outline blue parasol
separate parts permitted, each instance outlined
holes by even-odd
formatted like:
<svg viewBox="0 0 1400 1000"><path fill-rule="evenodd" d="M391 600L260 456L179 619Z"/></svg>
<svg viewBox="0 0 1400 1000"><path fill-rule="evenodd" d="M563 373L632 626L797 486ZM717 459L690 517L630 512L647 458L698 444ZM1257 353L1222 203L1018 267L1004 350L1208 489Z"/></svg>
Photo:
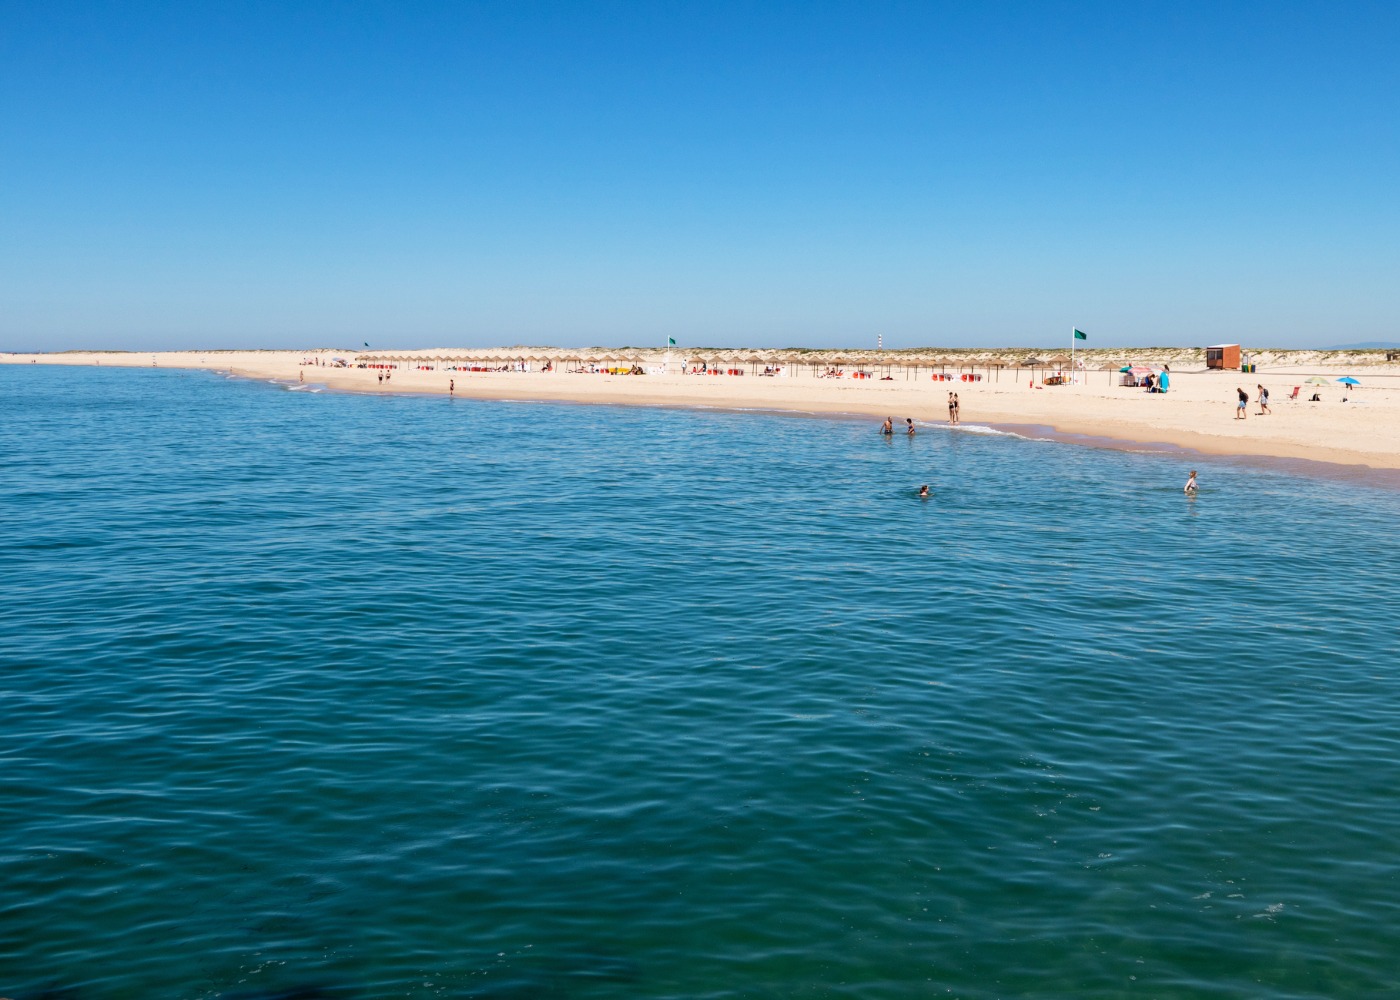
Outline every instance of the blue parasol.
<svg viewBox="0 0 1400 1000"><path fill-rule="evenodd" d="M1359 380L1349 376L1337 379L1338 382L1350 385L1360 385Z"/></svg>

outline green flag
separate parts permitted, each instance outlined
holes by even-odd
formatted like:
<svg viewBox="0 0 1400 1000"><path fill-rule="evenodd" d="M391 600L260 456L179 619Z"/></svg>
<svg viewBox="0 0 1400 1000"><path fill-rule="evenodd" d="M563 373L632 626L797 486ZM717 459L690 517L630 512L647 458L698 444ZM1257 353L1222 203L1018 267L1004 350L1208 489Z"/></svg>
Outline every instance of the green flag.
<svg viewBox="0 0 1400 1000"><path fill-rule="evenodd" d="M1075 340L1087 340L1087 335L1075 328L1073 330L1073 335Z"/></svg>
<svg viewBox="0 0 1400 1000"><path fill-rule="evenodd" d="M668 346L675 346L677 341L672 337L668 337Z"/></svg>

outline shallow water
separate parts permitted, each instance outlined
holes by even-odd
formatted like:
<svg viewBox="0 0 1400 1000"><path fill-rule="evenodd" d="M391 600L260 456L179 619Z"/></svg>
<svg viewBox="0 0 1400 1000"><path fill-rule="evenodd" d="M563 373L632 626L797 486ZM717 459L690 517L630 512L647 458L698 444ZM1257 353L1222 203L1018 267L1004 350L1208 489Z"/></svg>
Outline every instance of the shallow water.
<svg viewBox="0 0 1400 1000"><path fill-rule="evenodd" d="M191 372L2 368L0 616L0 996L108 998L283 995L352 997L1373 997L1398 991L1400 691L1395 492L1218 462L1203 466L1201 497L1183 498L1181 461L929 426L913 439L881 440L873 421L318 393Z"/></svg>

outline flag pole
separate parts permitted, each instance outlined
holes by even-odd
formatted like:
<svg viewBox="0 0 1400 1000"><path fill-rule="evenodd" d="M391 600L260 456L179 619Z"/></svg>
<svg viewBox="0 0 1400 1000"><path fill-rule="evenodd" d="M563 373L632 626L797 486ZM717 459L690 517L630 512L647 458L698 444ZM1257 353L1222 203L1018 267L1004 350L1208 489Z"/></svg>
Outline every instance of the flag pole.
<svg viewBox="0 0 1400 1000"><path fill-rule="evenodd" d="M1072 327L1071 340L1071 364L1072 380L1073 384L1077 384L1077 369L1074 364L1075 358L1075 352L1076 328Z"/></svg>

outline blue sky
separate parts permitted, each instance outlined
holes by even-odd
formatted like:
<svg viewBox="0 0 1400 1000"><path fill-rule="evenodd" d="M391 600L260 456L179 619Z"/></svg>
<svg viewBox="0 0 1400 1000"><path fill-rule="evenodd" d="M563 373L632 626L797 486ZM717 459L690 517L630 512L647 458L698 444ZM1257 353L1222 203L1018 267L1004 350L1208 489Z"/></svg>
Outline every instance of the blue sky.
<svg viewBox="0 0 1400 1000"><path fill-rule="evenodd" d="M486 345L512 344L776 346L979 346L1064 344L1073 325L1090 332L1089 346L1203 344L1235 339L1261 348L1400 339L1400 5L1393 3L336 3L0 2L0 349Z"/></svg>

